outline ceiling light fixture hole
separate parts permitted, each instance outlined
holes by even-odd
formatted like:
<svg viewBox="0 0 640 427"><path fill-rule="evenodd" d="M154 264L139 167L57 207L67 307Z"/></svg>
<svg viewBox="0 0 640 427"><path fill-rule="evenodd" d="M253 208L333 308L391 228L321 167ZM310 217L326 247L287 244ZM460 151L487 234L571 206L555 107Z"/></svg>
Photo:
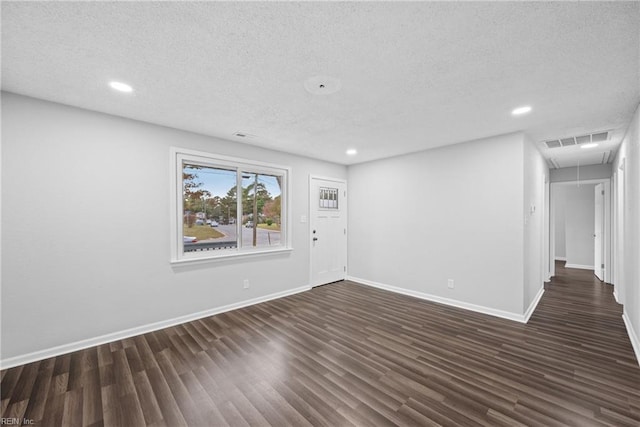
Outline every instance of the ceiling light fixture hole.
<svg viewBox="0 0 640 427"><path fill-rule="evenodd" d="M304 83L304 86L307 91L312 94L317 95L329 95L338 92L341 88L341 83L339 79L327 76L316 76L308 78Z"/></svg>

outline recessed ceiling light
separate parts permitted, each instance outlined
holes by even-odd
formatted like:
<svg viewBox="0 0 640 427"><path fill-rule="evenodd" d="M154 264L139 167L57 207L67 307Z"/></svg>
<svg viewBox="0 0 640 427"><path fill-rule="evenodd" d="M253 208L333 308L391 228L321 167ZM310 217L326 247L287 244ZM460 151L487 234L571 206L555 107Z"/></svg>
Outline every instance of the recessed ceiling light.
<svg viewBox="0 0 640 427"><path fill-rule="evenodd" d="M598 143L586 143L579 146L583 149L586 149L593 148L598 146Z"/></svg>
<svg viewBox="0 0 640 427"><path fill-rule="evenodd" d="M133 91L133 88L129 85L128 84L116 81L111 81L109 84L110 87L115 90L126 93L129 93Z"/></svg>
<svg viewBox="0 0 640 427"><path fill-rule="evenodd" d="M512 111L512 115L516 116L528 113L533 109L529 106L524 106L516 108Z"/></svg>
<svg viewBox="0 0 640 427"><path fill-rule="evenodd" d="M346 152L346 154L352 156L357 154L357 150L355 149L348 149Z"/></svg>

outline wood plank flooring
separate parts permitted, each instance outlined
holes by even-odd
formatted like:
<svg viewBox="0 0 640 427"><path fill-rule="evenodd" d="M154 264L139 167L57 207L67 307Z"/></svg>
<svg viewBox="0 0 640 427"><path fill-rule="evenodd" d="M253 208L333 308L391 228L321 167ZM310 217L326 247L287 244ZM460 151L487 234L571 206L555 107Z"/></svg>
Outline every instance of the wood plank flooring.
<svg viewBox="0 0 640 427"><path fill-rule="evenodd" d="M348 282L333 283L304 293L7 370L1 372L1 417L26 419L39 426L312 426L424 426L443 425L640 426L640 372L621 318L621 307L613 300L612 287L595 280L589 271L558 268L558 275L546 288L545 295L527 325L410 298Z"/></svg>

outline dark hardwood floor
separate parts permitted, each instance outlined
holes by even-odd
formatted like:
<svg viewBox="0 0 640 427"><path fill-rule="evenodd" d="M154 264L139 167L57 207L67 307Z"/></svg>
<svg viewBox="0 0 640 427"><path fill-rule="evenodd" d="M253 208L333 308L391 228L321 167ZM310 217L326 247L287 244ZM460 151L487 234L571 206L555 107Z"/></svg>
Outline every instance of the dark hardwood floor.
<svg viewBox="0 0 640 427"><path fill-rule="evenodd" d="M527 325L410 298L348 282L334 283L311 291L108 344L2 371L1 393L2 417L27 419L39 426L57 425L80 426L216 426L271 425L275 426L496 425L587 426L595 425L640 426L640 371L621 318L621 308L613 299L611 286L598 282L589 271L560 268Z"/></svg>

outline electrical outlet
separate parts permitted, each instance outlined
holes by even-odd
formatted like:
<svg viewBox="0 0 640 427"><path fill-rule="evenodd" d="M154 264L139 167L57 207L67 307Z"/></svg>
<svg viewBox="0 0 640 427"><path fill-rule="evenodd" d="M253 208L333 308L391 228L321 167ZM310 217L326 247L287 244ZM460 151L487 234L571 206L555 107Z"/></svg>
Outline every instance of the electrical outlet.
<svg viewBox="0 0 640 427"><path fill-rule="evenodd" d="M243 287L244 289L248 289L250 287L249 280L247 279L245 279L243 283Z"/></svg>
<svg viewBox="0 0 640 427"><path fill-rule="evenodd" d="M454 289L454 280L452 279L448 279L447 285L449 289Z"/></svg>

